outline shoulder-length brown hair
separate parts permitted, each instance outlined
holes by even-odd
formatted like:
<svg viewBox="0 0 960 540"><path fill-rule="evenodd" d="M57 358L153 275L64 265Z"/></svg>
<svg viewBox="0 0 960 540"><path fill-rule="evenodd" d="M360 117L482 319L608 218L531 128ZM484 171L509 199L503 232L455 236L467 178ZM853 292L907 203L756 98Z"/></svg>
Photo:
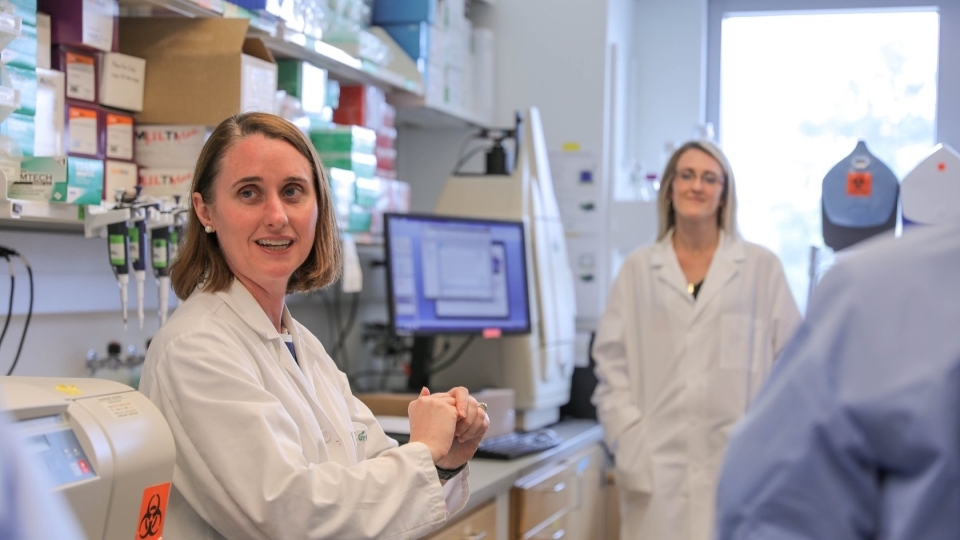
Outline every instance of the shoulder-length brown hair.
<svg viewBox="0 0 960 540"><path fill-rule="evenodd" d="M672 190L677 171L677 165L681 155L691 149L698 149L713 157L720 164L724 174L724 192L721 197L721 204L717 214L718 227L734 238L739 238L739 232L737 224L737 204L736 189L733 171L729 162L722 150L713 142L706 140L689 141L679 147L671 156L663 172L657 203L658 217L658 225L657 240L662 240L676 223L676 218L672 203Z"/></svg>
<svg viewBox="0 0 960 540"><path fill-rule="evenodd" d="M329 184L317 154L309 140L296 126L281 117L264 113L246 113L230 117L217 126L203 147L197 162L191 187L191 193L199 193L206 204L214 204L214 184L220 172L223 156L233 145L244 138L255 134L289 143L310 162L318 207L318 215L314 245L305 261L292 275L287 286L287 292L309 292L323 287L338 279L341 269L341 250L340 237ZM181 248L170 269L172 287L179 298L186 299L198 286L210 293L229 289L235 276L228 266L215 234L206 234L195 210L191 206Z"/></svg>

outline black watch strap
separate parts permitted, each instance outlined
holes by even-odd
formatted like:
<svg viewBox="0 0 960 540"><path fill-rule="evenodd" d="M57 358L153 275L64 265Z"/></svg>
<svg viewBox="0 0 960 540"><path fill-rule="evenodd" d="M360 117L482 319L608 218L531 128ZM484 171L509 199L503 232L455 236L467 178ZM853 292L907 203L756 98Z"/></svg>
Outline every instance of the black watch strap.
<svg viewBox="0 0 960 540"><path fill-rule="evenodd" d="M455 469L445 469L435 465L440 480L448 480L454 477L462 471L466 467L467 463L465 461L462 465Z"/></svg>

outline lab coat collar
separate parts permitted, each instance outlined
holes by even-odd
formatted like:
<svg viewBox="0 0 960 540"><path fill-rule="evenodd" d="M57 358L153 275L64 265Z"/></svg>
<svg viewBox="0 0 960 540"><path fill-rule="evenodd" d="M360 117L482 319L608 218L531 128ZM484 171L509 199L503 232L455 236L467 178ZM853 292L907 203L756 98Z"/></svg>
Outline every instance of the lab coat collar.
<svg viewBox="0 0 960 540"><path fill-rule="evenodd" d="M280 335L269 319L266 313L246 287L239 280L234 279L233 283L227 291L220 291L215 294L231 307L244 322L264 339L281 339ZM281 321L290 321L290 316L285 305Z"/></svg>
<svg viewBox="0 0 960 540"><path fill-rule="evenodd" d="M739 264L746 260L746 253L741 240L721 230L717 248L700 292L696 301L687 291L687 282L679 263L672 242L674 230L670 229L666 235L655 244L651 254L650 263L659 280L675 291L690 304L696 305L698 311L722 290L726 283L738 273Z"/></svg>

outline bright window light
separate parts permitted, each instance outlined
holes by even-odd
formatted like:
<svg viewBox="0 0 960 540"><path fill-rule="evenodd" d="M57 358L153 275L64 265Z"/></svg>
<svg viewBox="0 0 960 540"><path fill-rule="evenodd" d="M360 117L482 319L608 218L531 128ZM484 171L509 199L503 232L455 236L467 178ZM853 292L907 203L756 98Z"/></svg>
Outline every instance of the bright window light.
<svg viewBox="0 0 960 540"><path fill-rule="evenodd" d="M811 246L822 246L820 203L821 182L825 174L862 139L872 153L886 163L900 179L913 168L935 144L939 23L938 13L929 11L859 12L729 16L723 20L721 34L720 141L731 162L736 176L739 201L739 224L745 238L774 250L783 262L792 291L802 310L806 308Z"/></svg>

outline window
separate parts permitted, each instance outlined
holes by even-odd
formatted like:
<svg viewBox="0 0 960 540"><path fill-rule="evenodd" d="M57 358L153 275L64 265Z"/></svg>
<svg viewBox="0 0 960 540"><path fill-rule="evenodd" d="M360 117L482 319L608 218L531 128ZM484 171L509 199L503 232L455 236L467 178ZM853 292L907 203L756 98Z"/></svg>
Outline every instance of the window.
<svg viewBox="0 0 960 540"><path fill-rule="evenodd" d="M737 178L739 223L744 237L772 249L780 257L798 305L805 310L810 278L811 247L821 245L820 188L823 176L861 140L901 178L937 143L938 60L940 47L940 12L933 8L808 11L722 11L723 5L764 4L760 2L717 1L711 2L710 26L720 36L711 36L708 117L719 126L719 139L733 166Z"/></svg>

